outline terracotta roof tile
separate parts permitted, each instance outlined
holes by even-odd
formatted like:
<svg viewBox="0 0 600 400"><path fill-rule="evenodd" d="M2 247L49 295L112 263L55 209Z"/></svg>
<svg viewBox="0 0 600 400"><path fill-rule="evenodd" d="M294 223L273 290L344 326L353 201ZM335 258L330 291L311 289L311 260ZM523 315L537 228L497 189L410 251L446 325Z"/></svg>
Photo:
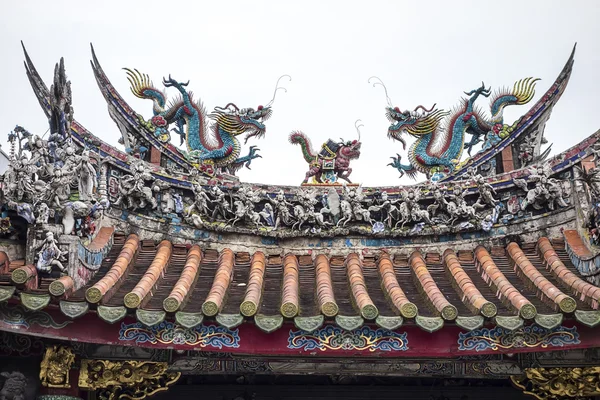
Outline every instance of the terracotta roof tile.
<svg viewBox="0 0 600 400"><path fill-rule="evenodd" d="M163 307L166 312L174 312L184 305L186 300L188 299L189 294L197 279L200 269L200 265L202 258L202 253L200 248L198 245L194 245L188 251L185 265L177 282L174 286L168 297L163 302Z"/></svg>
<svg viewBox="0 0 600 400"><path fill-rule="evenodd" d="M416 317L418 310L416 305L410 301L402 289L399 284L390 258L388 254L382 253L379 259L378 264L379 272L381 277L383 288L393 305L402 316L406 318L412 318Z"/></svg>
<svg viewBox="0 0 600 400"><path fill-rule="evenodd" d="M497 309L495 305L484 297L467 274L462 267L456 254L450 248L443 253L444 264L450 275L456 284L458 291L463 295L464 301L472 309L486 317L490 318L496 315Z"/></svg>
<svg viewBox="0 0 600 400"><path fill-rule="evenodd" d="M563 286L570 289L576 295L583 295L585 300L592 308L597 309L600 298L600 288L597 287L585 281L572 272L567 267L562 261L547 238L540 238L537 243L538 252L543 259L546 266Z"/></svg>
<svg viewBox="0 0 600 400"><path fill-rule="evenodd" d="M299 308L299 268L297 256L289 254L285 256L283 263L284 264L283 277L283 284L281 298L281 304L280 311L283 316L287 318L293 318L298 314Z"/></svg>
<svg viewBox="0 0 600 400"><path fill-rule="evenodd" d="M263 252L255 252L251 261L251 267L249 275L249 279L245 294L244 300L240 306L240 310L241 314L247 317L253 316L258 312L264 284L264 279L266 264L266 258Z"/></svg>
<svg viewBox="0 0 600 400"><path fill-rule="evenodd" d="M442 293L429 272L420 252L416 251L411 254L409 261L411 267L417 283L422 289L424 293L434 308L445 320L452 321L458 316L458 312L455 306L450 303Z"/></svg>
<svg viewBox="0 0 600 400"><path fill-rule="evenodd" d="M130 234L113 265L103 278L91 287L87 289L85 296L87 301L91 303L97 303L105 297L111 289L115 291L118 287L127 276L128 271L137 252L139 244L139 239L137 235Z"/></svg>
<svg viewBox="0 0 600 400"><path fill-rule="evenodd" d="M479 246L475 249L475 253L478 269L488 280L488 284L494 286L498 291L498 296L506 299L519 314L522 317L526 319L533 319L537 313L535 306L516 289L498 268L490 255L483 246Z"/></svg>
<svg viewBox="0 0 600 400"><path fill-rule="evenodd" d="M207 316L215 316L222 308L227 290L232 279L234 266L234 253L229 249L225 249L220 253L219 264L212 286L208 295L202 306L202 312Z"/></svg>
<svg viewBox="0 0 600 400"><path fill-rule="evenodd" d="M327 317L333 317L337 315L339 311L339 308L335 300L330 267L328 258L324 255L319 255L315 258L316 278L316 283L317 299L321 313Z"/></svg>
<svg viewBox="0 0 600 400"><path fill-rule="evenodd" d="M144 305L158 281L162 276L169 262L173 246L170 241L164 240L158 245L154 259L144 274L131 292L127 293L124 298L124 304L129 308L137 308ZM144 243L142 247L147 247Z"/></svg>
<svg viewBox="0 0 600 400"><path fill-rule="evenodd" d="M362 317L368 320L373 320L378 316L379 312L377 308L371 299L368 292L362 270L363 266L359 256L355 253L351 253L346 259L346 273L353 299Z"/></svg>

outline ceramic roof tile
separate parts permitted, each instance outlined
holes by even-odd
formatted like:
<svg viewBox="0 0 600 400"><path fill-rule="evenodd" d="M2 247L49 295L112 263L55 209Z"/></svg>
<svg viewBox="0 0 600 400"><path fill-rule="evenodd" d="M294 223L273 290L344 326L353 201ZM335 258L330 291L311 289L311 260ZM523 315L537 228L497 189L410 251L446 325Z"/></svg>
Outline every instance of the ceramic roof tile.
<svg viewBox="0 0 600 400"><path fill-rule="evenodd" d="M450 321L456 319L458 312L455 306L450 303L443 294L435 282L432 276L428 270L425 262L420 252L416 251L410 255L409 262L415 278L415 282L418 284L433 307L444 319Z"/></svg>
<svg viewBox="0 0 600 400"><path fill-rule="evenodd" d="M318 300L321 313L327 317L333 317L338 314L339 308L335 300L329 260L325 255L318 255L315 260L316 276L316 282L317 300Z"/></svg>
<svg viewBox="0 0 600 400"><path fill-rule="evenodd" d="M457 289L463 296L464 302L478 313L480 313L484 316L490 318L496 315L497 311L496 306L485 298L464 270L456 254L450 248L443 253L444 264L448 271L452 280L456 283Z"/></svg>
<svg viewBox="0 0 600 400"><path fill-rule="evenodd" d="M137 308L144 305L144 303L151 295L151 291L155 286L163 275L164 271L168 264L173 246L170 241L164 240L158 245L154 259L144 274L133 289L124 296L124 304L129 308Z"/></svg>
<svg viewBox="0 0 600 400"><path fill-rule="evenodd" d="M498 296L507 300L518 313L522 317L526 319L533 319L537 313L535 306L524 296L519 292L498 268L491 256L483 246L479 246L475 249L475 253L478 269L483 275L489 279L488 284L495 287L498 291Z"/></svg>
<svg viewBox="0 0 600 400"><path fill-rule="evenodd" d="M91 287L86 290L85 296L87 301L91 303L98 303L105 296L110 297L109 291L117 289L125 278L126 279L128 270L131 266L139 246L139 239L137 235L131 234L127 239L121 250L119 255L110 269L102 278Z"/></svg>
<svg viewBox="0 0 600 400"><path fill-rule="evenodd" d="M416 317L418 310L416 305L410 301L398 283L392 262L388 254L382 253L379 259L378 264L379 272L381 276L383 288L392 303L397 310L399 314L406 318L412 318Z"/></svg>
<svg viewBox="0 0 600 400"><path fill-rule="evenodd" d="M562 312L569 313L573 312L576 308L576 303L574 299L566 295L555 286L545 277L537 269L516 243L512 242L507 247L507 252L514 263L515 267L519 269L527 280L535 287L541 291L542 295L553 307L556 310L560 309Z"/></svg>
<svg viewBox="0 0 600 400"><path fill-rule="evenodd" d="M360 258L357 253L351 253L346 259L347 276L353 299L362 317L368 320L373 320L378 316L379 312L368 293L362 269L363 267Z"/></svg>
<svg viewBox="0 0 600 400"><path fill-rule="evenodd" d="M263 252L256 252L252 257L248 283L245 294L244 300L240 306L240 310L241 314L247 317L253 316L258 312L264 284L264 278L266 266L266 258Z"/></svg>
<svg viewBox="0 0 600 400"><path fill-rule="evenodd" d="M215 316L222 308L229 285L231 281L234 267L234 253L229 249L224 249L220 255L218 268L216 272L212 286L208 295L202 306L202 312L207 316Z"/></svg>
<svg viewBox="0 0 600 400"><path fill-rule="evenodd" d="M176 312L185 302L187 300L191 290L195 283L200 271L200 263L202 259L202 253L200 248L198 245L194 245L188 251L184 268L178 280L171 291L169 295L163 302L163 307L166 312Z"/></svg>
<svg viewBox="0 0 600 400"><path fill-rule="evenodd" d="M288 254L284 257L283 282L281 298L281 304L280 311L283 316L287 318L293 318L298 314L299 308L299 269L298 260L295 255Z"/></svg>
<svg viewBox="0 0 600 400"><path fill-rule="evenodd" d="M598 303L600 300L600 288L586 282L569 269L560 258L551 243L547 238L540 238L537 243L538 251L546 266L563 286L569 289L577 296L582 295L587 303L594 309L598 309Z"/></svg>

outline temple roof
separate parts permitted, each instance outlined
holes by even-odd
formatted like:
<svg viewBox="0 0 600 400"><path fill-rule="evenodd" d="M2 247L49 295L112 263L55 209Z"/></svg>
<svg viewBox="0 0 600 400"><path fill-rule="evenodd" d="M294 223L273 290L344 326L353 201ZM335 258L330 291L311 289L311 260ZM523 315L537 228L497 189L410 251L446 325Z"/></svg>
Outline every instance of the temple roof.
<svg viewBox="0 0 600 400"><path fill-rule="evenodd" d="M475 246L470 250L455 251L450 247L442 253L422 252L415 248L401 254L391 254L383 250L325 256L316 250L306 254L290 254L203 249L198 245L175 244L169 241L140 240L136 234L124 235L105 228L90 247L103 247L101 241L114 241L94 277L75 291L72 277L38 279L35 267L16 260L0 269L0 289L17 286L25 307L39 307L40 302L57 304L65 314L75 318L95 309L101 319L113 323L134 312L142 324L150 326L172 318L184 326L194 327L208 317L229 328L251 320L260 328L268 332L278 329L287 318L308 331L318 328L327 320L334 321L343 328L352 329L370 321L389 329L413 323L431 333L447 324L454 324L469 330L480 328L487 320L511 330L533 321L546 328L553 328L572 316L588 325L596 324L600 288L583 280L573 263L586 259L587 249L575 231L565 231L566 240L541 238L536 242L491 247Z"/></svg>

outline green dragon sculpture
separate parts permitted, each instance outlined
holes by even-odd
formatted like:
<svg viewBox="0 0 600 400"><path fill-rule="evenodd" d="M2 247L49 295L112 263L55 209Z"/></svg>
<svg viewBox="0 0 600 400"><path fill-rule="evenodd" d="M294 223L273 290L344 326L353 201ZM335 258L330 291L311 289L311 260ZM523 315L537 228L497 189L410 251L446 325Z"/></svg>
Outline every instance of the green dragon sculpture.
<svg viewBox="0 0 600 400"><path fill-rule="evenodd" d="M183 154L193 164L205 172L215 172L219 170L233 174L243 166L250 168L251 161L260 157L257 146L250 146L248 155L240 157L241 144L237 137L245 133L244 144L252 137L262 138L266 132L265 122L272 114L272 105L278 89L287 90L277 85L283 77L292 78L287 75L280 77L277 83L273 98L266 106L259 106L255 109L251 108L240 108L232 102L223 107L215 107L213 113L207 114L202 102L193 98L193 93L185 89L190 82L182 83L170 77L162 81L166 88L173 87L179 91L179 95L167 105L167 97L165 92L155 87L150 80L148 75L126 68L127 76L130 83L132 93L139 98L152 100L154 116L144 124L163 144L171 141L170 131L177 133L181 139L181 144L186 144L187 152Z"/></svg>

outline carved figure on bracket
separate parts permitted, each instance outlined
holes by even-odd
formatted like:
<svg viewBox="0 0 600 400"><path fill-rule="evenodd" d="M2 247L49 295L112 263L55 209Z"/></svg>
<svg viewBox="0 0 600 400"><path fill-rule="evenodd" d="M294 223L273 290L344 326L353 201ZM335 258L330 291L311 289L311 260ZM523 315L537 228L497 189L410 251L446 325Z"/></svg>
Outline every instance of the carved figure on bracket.
<svg viewBox="0 0 600 400"><path fill-rule="evenodd" d="M84 149L81 155L79 164L76 169L76 173L78 177L79 200L84 201L94 200L93 192L97 186L96 169L90 161L90 150Z"/></svg>
<svg viewBox="0 0 600 400"><path fill-rule="evenodd" d="M69 173L69 171L64 172L62 168L54 169L49 182L47 186L47 191L49 194L49 203L55 207L62 208L63 202L68 200L70 196L71 192L70 188L70 184L72 177Z"/></svg>
<svg viewBox="0 0 600 400"><path fill-rule="evenodd" d="M588 212L586 224L591 236L592 242L596 245L600 244L600 168L594 167L586 171L585 169L575 165L575 169L577 173L575 180L585 183L589 190L589 196L590 208ZM595 161L600 151L600 147L593 151Z"/></svg>
<svg viewBox="0 0 600 400"><path fill-rule="evenodd" d="M257 212L254 209L254 205L251 203L246 203L241 200L235 200L234 203L235 210L234 211L234 217L228 222L231 226L235 226L236 223L242 220L254 225L255 228L258 229L265 226L264 225L261 220L261 217L266 220L273 215L265 211Z"/></svg>
<svg viewBox="0 0 600 400"><path fill-rule="evenodd" d="M41 225L46 224L48 223L49 215L49 209L46 203L42 202L38 204L36 211L37 215L36 220L36 224L40 224Z"/></svg>
<svg viewBox="0 0 600 400"><path fill-rule="evenodd" d="M310 140L305 134L299 131L293 132L289 138L291 143L300 145L305 160L309 165L309 170L306 174L303 184L308 183L309 179L313 178L313 184L339 184L338 180L342 179L351 184L349 177L353 170L350 167L350 162L355 159L359 159L361 146L359 126L356 127L359 134L358 140L348 141L341 139L340 143L330 139L322 145L321 151L317 154L313 149Z"/></svg>
<svg viewBox="0 0 600 400"><path fill-rule="evenodd" d="M475 184L477 185L479 196L476 202L473 206L474 209L482 209L488 206L494 208L499 201L493 197L497 194L493 186L486 182L486 179L481 175L475 173L473 169L470 169L469 171Z"/></svg>
<svg viewBox="0 0 600 400"><path fill-rule="evenodd" d="M75 360L75 355L72 349L63 346L55 345L47 348L40 366L40 379L43 386L54 388L70 388L69 375L70 370Z"/></svg>
<svg viewBox="0 0 600 400"><path fill-rule="evenodd" d="M61 261L68 252L63 252L58 246L58 241L54 238L54 234L51 232L47 232L44 240L38 248L38 259L36 267L39 272L46 273L50 273L53 267L57 267L61 272L65 272L66 270Z"/></svg>
<svg viewBox="0 0 600 400"><path fill-rule="evenodd" d="M369 212L379 212L381 215L381 220L379 221L391 228L393 219L398 217L398 209L395 205L400 200L390 200L388 192L384 191L380 193L379 199L379 204L369 206Z"/></svg>
<svg viewBox="0 0 600 400"><path fill-rule="evenodd" d="M513 183L527 193L520 206L521 210L525 210L528 206L533 206L534 209L539 210L546 206L550 210L554 210L557 204L561 207L567 207L568 205L565 200L565 196L560 180L550 177L552 173L552 168L547 164L543 164L531 169L531 173L528 177L528 181L523 179L514 179ZM528 190L528 182L535 182L535 187Z"/></svg>

